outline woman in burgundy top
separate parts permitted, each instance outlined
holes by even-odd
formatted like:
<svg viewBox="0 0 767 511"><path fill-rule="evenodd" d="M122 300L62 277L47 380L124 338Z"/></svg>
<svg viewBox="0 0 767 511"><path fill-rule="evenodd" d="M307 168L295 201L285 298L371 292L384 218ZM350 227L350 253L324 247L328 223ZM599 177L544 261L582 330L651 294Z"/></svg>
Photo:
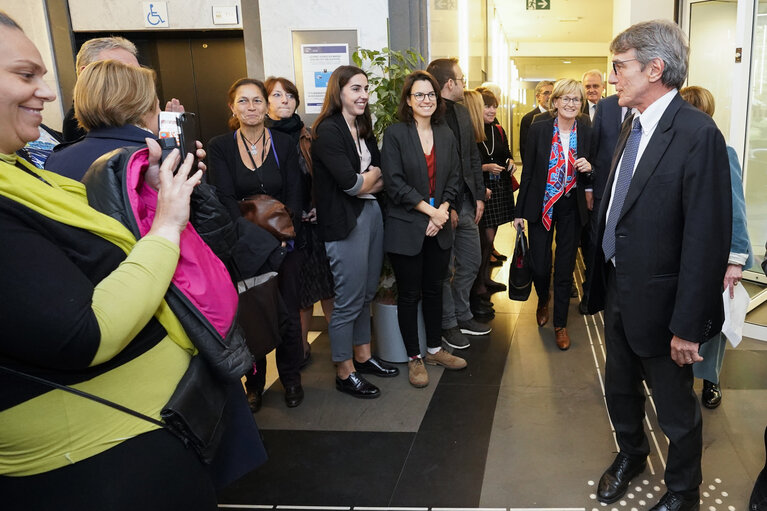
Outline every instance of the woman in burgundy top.
<svg viewBox="0 0 767 511"><path fill-rule="evenodd" d="M442 281L446 273L453 240L449 209L454 208L459 186L460 165L455 138L447 125L440 122L444 108L437 81L426 71L415 71L406 77L398 110L398 117L402 122L393 125L385 130L382 153L382 168L385 190L389 200L385 218L384 247L394 268L398 289L398 321L409 359L409 378L412 385L422 388L428 384L428 375L423 364L441 365L449 369L463 369L466 365L466 361L441 350ZM418 301L423 299L423 313L426 330L428 351L425 355L420 352L417 325Z"/></svg>

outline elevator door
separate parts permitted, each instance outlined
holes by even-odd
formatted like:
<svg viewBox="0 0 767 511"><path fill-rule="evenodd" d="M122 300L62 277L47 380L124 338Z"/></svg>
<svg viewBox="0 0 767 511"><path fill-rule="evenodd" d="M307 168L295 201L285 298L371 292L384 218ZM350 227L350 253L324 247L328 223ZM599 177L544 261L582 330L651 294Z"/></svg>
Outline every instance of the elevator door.
<svg viewBox="0 0 767 511"><path fill-rule="evenodd" d="M154 46L152 66L158 74L158 92L162 103L173 97L179 98L187 111L195 112L199 119L201 141L205 144L214 136L228 131L227 122L232 115L227 105L227 90L236 79L247 76L244 46L242 36L237 37L200 37L180 39L156 39Z"/></svg>

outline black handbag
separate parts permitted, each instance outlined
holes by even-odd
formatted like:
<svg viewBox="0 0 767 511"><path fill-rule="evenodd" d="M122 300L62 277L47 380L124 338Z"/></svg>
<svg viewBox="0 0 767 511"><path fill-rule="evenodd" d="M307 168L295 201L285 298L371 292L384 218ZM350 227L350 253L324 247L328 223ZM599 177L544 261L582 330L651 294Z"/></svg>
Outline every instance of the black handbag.
<svg viewBox="0 0 767 511"><path fill-rule="evenodd" d="M166 429L177 437L188 447L193 448L203 463L210 464L214 457L221 441L225 427L224 420L224 412L227 402L227 388L224 382L216 378L203 358L199 355L192 357L188 368L180 380L169 401L160 412L163 422L142 413L109 400L70 386L64 385L8 367L0 365L0 371L73 394L99 403Z"/></svg>
<svg viewBox="0 0 767 511"><path fill-rule="evenodd" d="M239 294L238 321L244 332L246 343L251 353L256 360L261 359L278 346L282 340L282 336L287 320L288 313L279 291L277 272L271 272L239 281L237 285Z"/></svg>
<svg viewBox="0 0 767 511"><path fill-rule="evenodd" d="M508 292L509 298L516 301L526 301L529 297L532 286L533 277L530 260L528 240L522 227L518 228L515 248L511 260L509 273Z"/></svg>

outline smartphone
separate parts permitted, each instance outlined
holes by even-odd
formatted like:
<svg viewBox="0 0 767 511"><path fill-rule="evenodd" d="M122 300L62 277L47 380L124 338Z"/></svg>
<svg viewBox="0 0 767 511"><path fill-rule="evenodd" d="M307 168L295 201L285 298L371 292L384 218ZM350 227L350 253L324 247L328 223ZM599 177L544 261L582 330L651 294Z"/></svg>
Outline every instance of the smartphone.
<svg viewBox="0 0 767 511"><path fill-rule="evenodd" d="M158 121L159 129L159 142L163 153L162 160L175 148L179 148L181 155L181 161L183 161L188 153L195 154L197 149L196 145L196 141L198 137L198 124L196 115L191 112L160 112ZM193 165L193 170L197 165L196 156Z"/></svg>

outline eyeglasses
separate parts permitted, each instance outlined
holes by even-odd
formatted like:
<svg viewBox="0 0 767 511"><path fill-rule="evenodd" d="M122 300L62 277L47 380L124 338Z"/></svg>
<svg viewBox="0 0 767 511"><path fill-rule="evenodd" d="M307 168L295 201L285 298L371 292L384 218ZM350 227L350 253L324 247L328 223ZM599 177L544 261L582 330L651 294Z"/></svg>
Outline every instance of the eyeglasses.
<svg viewBox="0 0 767 511"><path fill-rule="evenodd" d="M465 87L465 74L464 76L452 78L456 82L460 81L462 85L462 87Z"/></svg>
<svg viewBox="0 0 767 511"><path fill-rule="evenodd" d="M564 104L569 104L571 103L575 105L579 104L583 101L579 98L575 97L568 97L564 96L559 98L558 99Z"/></svg>
<svg viewBox="0 0 767 511"><path fill-rule="evenodd" d="M428 97L429 101L434 101L436 98L436 93L432 91L432 92L427 93L417 92L409 95L415 97L416 101L420 103L424 101L424 99Z"/></svg>
<svg viewBox="0 0 767 511"><path fill-rule="evenodd" d="M270 95L277 100L281 100L283 98L283 94L280 92L274 92ZM286 93L285 92L284 97L288 99L288 100L295 99L295 96L291 93Z"/></svg>
<svg viewBox="0 0 767 511"><path fill-rule="evenodd" d="M635 61L639 60L636 58L632 58L634 59L618 60L613 60L612 63L613 72L617 75L619 74L619 70L621 70L626 62Z"/></svg>

